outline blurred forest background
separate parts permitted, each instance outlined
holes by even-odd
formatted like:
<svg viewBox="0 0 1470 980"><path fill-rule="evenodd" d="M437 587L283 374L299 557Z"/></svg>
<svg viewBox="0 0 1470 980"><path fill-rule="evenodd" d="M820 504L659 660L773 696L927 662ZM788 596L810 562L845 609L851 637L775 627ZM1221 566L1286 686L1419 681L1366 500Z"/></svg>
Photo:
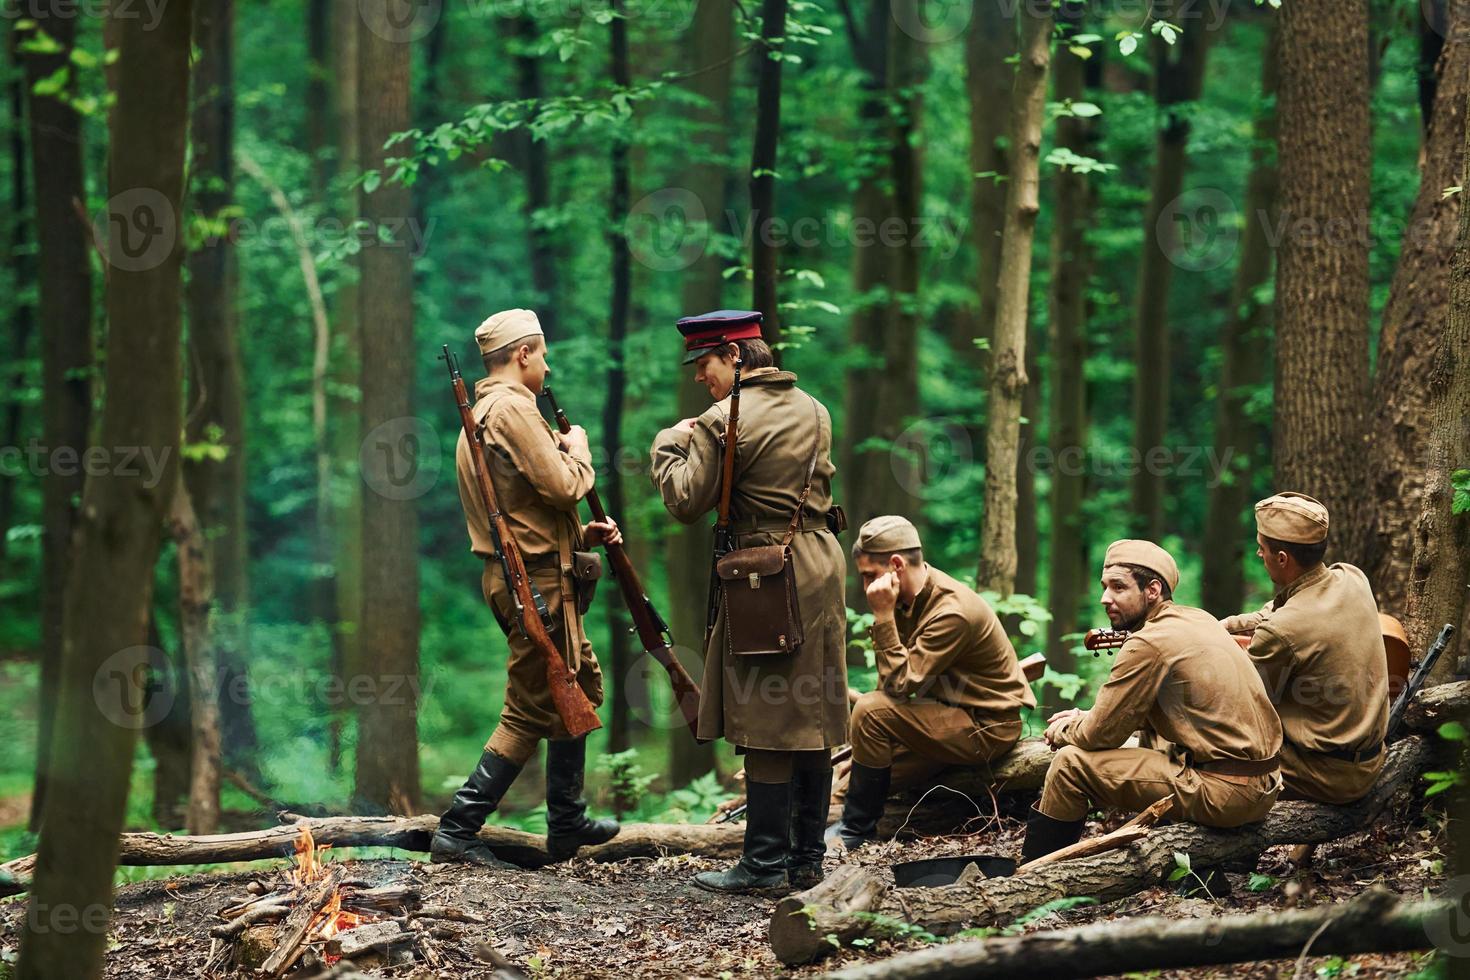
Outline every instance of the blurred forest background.
<svg viewBox="0 0 1470 980"><path fill-rule="evenodd" d="M31 852L58 689L64 620L109 614L105 596L140 583L110 566L68 568L86 445L127 446L106 436L109 366L180 401L182 480L152 560L146 684L125 824L198 832L255 825L272 802L356 812L440 809L478 755L502 703L506 646L482 600L452 473L457 420L438 350L449 343L472 381L481 374L471 332L492 311L525 305L542 317L560 405L593 436L602 494L691 668L702 636L709 530L670 521L645 475L652 434L708 404L681 360L675 318L721 307L762 308L784 364L834 413L839 497L853 520L900 511L920 523L930 563L979 583L1007 616L1021 654L1047 652L1044 704L1085 703L1108 661L1075 654L1077 632L1097 623L1095 565L1113 537L1154 536L1180 559L1179 599L1224 616L1262 603L1271 591L1254 553L1250 504L1278 488L1313 492L1332 507L1335 558L1367 568L1386 612L1410 616L1415 539L1431 471L1429 377L1447 322L1470 72L1470 10L1429 0L1033 4L812 0L280 0L129 3L144 32L192 31L192 57L182 74L139 43L131 76L123 17L8 0L4 29L0 342L0 820L6 856ZM588 618L610 692L593 745L599 806L661 819L703 819L738 763L725 746L696 749L670 709L662 672L640 655L611 580ZM180 222L182 337L170 350L122 333L111 290L142 274L129 238L162 213L119 173L172 172L126 142L160 134L188 150ZM538 779L523 779L500 819L539 829ZM854 687L869 688L860 595L850 592ZM191 690L185 661L215 668L213 691ZM350 680L401 684L355 697ZM1438 617L1411 617L1417 647Z"/></svg>

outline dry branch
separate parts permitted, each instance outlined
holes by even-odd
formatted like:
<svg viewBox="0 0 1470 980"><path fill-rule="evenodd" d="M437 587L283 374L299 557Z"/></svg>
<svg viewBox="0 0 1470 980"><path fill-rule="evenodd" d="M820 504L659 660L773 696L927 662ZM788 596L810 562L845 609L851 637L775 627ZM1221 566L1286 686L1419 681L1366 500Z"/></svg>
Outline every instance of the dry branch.
<svg viewBox="0 0 1470 980"><path fill-rule="evenodd" d="M1402 903L1382 886L1376 886L1343 905L1201 919L1173 920L1155 917L1101 922L1077 928L1032 933L1025 936L949 944L828 973L830 980L953 980L996 977L1069 978L1242 962L1296 956L1310 943L1312 955L1415 950L1431 946L1425 925L1454 911L1443 902Z"/></svg>
<svg viewBox="0 0 1470 980"><path fill-rule="evenodd" d="M341 865L335 865L320 879L312 884L292 910L277 934L276 947L262 965L261 971L274 977L282 976L300 954L300 948L315 919L322 911L338 888L345 871Z"/></svg>

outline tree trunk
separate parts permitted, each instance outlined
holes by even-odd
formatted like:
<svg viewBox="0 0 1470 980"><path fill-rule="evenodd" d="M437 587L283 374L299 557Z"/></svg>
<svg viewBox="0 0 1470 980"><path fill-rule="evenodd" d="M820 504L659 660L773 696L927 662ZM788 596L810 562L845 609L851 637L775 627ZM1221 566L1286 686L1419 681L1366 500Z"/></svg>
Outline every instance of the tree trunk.
<svg viewBox="0 0 1470 980"><path fill-rule="evenodd" d="M361 345L358 260L349 255L342 260L341 275L335 294L332 331L334 349L331 361L335 395L329 409L333 447L335 488L333 522L335 557L332 589L336 598L330 669L332 677L340 680L359 670L362 602L362 482L358 467L358 453L361 443L361 419L358 398L361 363ZM339 177L359 172L358 134L358 3L354 0L335 0L333 11L333 106ZM348 706L339 698L329 702L328 759L332 772L340 771L342 726ZM348 188L333 201L345 227L351 227L358 215L356 190Z"/></svg>
<svg viewBox="0 0 1470 980"><path fill-rule="evenodd" d="M702 133L697 145L704 149L692 158L681 182L702 206L712 234L714 222L726 211L728 173L723 161L728 149L727 117L730 100L734 45L732 0L699 0L687 38L691 74L687 86L705 102L689 111ZM667 555L671 631L676 643L674 650L696 681L701 680L706 607L703 586L709 581L712 542L706 523L678 527L668 538ZM692 314L723 307L723 259L707 247L686 271L681 293L682 310ZM674 724L669 731L671 753L669 778L672 786L681 786L715 767L715 745L694 743L680 724ZM690 381L691 371L686 367L677 388L679 418L696 417L709 407L707 391Z"/></svg>
<svg viewBox="0 0 1470 980"><path fill-rule="evenodd" d="M969 162L971 174L970 231L977 258L977 310L975 318L955 317L951 343L962 359L978 365L985 361L976 339L993 340L998 272L1005 215L1006 184L1002 179L1008 169L1005 143L1007 116L996 108L1009 102L1015 72L1009 61L1016 53L1016 20L1001 3L982 3L974 7L966 39L967 92L969 99Z"/></svg>
<svg viewBox="0 0 1470 980"><path fill-rule="evenodd" d="M1274 395L1274 473L1277 489L1308 493L1325 503L1333 522L1327 558L1364 565L1367 459L1371 454L1365 441L1368 392L1369 245L1367 231L1371 155L1367 50L1368 0L1301 0L1283 6L1280 15L1279 173L1281 214L1275 313L1277 344Z"/></svg>
<svg viewBox="0 0 1470 980"><path fill-rule="evenodd" d="M1445 196L1444 189L1460 184L1466 155L1463 138L1470 87L1470 12L1463 3L1452 4L1455 26L1444 47L1438 67L1437 104L1427 128L1421 186L1410 215L1384 314L1374 386L1373 450L1370 462L1370 494L1376 515L1369 572L1381 610L1402 618L1407 614L1416 525L1424 509L1425 463L1428 453L1433 410L1424 395L1432 380L1440 350L1445 344L1451 309L1452 272L1463 193ZM1468 463L1462 459L1453 461L1456 469Z"/></svg>
<svg viewBox="0 0 1470 980"><path fill-rule="evenodd" d="M560 336L559 310L561 295L555 249L548 230L537 225L538 214L552 205L551 163L545 142L533 139L529 127L516 130L514 138L519 141L526 185L525 217L531 275L536 297L538 317L548 338L555 339ZM538 105L544 94L539 57L523 51L539 39L539 30L534 17L524 14L515 18L513 30L523 50L515 57L519 99Z"/></svg>
<svg viewBox="0 0 1470 980"><path fill-rule="evenodd" d="M780 129L783 61L787 0L762 0L760 43L754 48L757 61L757 103L749 188L752 271L752 308L763 313L762 334L775 351L779 363L780 317L778 306L779 258L778 241L768 226L775 217L776 175Z"/></svg>
<svg viewBox="0 0 1470 980"><path fill-rule="evenodd" d="M171 535L175 540L178 557L180 641L183 652L192 731L192 748L186 826L191 835L216 833L220 817L221 747L218 697L215 689L216 667L211 621L213 589L207 543L187 488L182 483L175 491L169 521Z"/></svg>
<svg viewBox="0 0 1470 980"><path fill-rule="evenodd" d="M157 627L156 603L148 618L147 645L157 651L149 665L144 688L146 695L143 709L151 723L143 727L143 736L154 763L152 786L151 817L159 827L180 828L187 824L186 810L190 784L193 732L187 674L165 649Z"/></svg>
<svg viewBox="0 0 1470 980"><path fill-rule="evenodd" d="M149 599L163 520L175 485L181 425L180 319L181 223L188 99L191 3L179 0L160 9L156 25L135 17L117 18L122 38L108 186L111 271L107 291L109 330L105 404L98 445L106 447L137 446L164 460L162 479L124 467L87 479L74 542L74 560L65 593L63 665L32 908L70 908L92 924L82 930L30 927L23 936L19 978L99 977L106 943L112 883L131 772L137 714L126 710L139 697L139 658L128 661L145 644ZM111 675L121 683L117 702L95 694L94 679ZM141 227L159 229L139 240L123 232Z"/></svg>
<svg viewBox="0 0 1470 980"><path fill-rule="evenodd" d="M327 184L331 177L331 168L325 152L329 144L330 99L328 94L330 75L328 64L333 0L307 0L306 14L307 40L307 73L305 99L305 135L306 150L310 163L312 199L322 200L325 196Z"/></svg>
<svg viewBox="0 0 1470 980"><path fill-rule="evenodd" d="M212 620L220 675L218 679L224 750L231 767L258 777L257 745L247 667L249 600L248 547L245 514L245 469L244 397L236 307L237 257L231 235L208 235L188 257L189 280L187 285L189 396L186 426L189 443L216 442L226 450L223 459L205 457L184 463L185 485L204 528L218 614ZM198 0L194 42L199 51L191 128L193 201L200 214L214 222L234 204L233 0Z"/></svg>
<svg viewBox="0 0 1470 980"><path fill-rule="evenodd" d="M871 158L887 162L860 177L854 201L854 299L850 345L860 357L848 376L842 468L844 505L854 528L876 515L897 513L919 517L922 490L917 455L922 446L905 432L918 410L917 394L919 249L921 245L921 155L916 146L922 102L921 91L928 60L919 41L893 23L891 0L872 0L864 25L851 18L847 23L854 55L862 72L859 117L872 145ZM861 592L854 581L849 590L849 604L861 607Z"/></svg>
<svg viewBox="0 0 1470 980"><path fill-rule="evenodd" d="M1028 4L1021 14L1020 56L1010 103L1010 178L1007 185L1006 216L999 275L989 399L979 588L1006 596L1013 592L1017 566L1016 533L1016 481L1021 407L1027 382L1025 354L1033 239L1039 206L1039 156L1046 97L1053 20L1050 10L1042 13Z"/></svg>
<svg viewBox="0 0 1470 980"><path fill-rule="evenodd" d="M1164 122L1158 133L1149 207L1145 212L1144 245L1139 267L1136 319L1136 370L1134 386L1134 444L1140 462L1133 480L1133 518L1142 537L1159 541L1164 531L1165 470L1148 462L1150 454L1163 447L1168 430L1170 363L1169 297L1174 271L1179 258L1178 228L1167 211L1174 206L1183 188L1190 128L1187 109L1179 106L1199 101L1210 33L1203 25L1190 24L1172 46L1159 37L1154 37L1155 101Z"/></svg>
<svg viewBox="0 0 1470 980"><path fill-rule="evenodd" d="M1075 928L1041 931L1021 936L948 944L871 963L861 963L825 975L831 980L969 980L973 978L1043 977L1059 980L1114 974L1134 975L1163 969L1293 958L1309 947L1312 956L1425 949L1429 946L1426 929L1452 912L1442 902L1404 902L1380 884L1342 904L1327 904L1309 908L1183 920L1151 917L1103 921Z"/></svg>
<svg viewBox="0 0 1470 980"><path fill-rule="evenodd" d="M92 247L90 230L77 220L73 202L85 201L81 120L68 101L34 94L31 87L69 64L78 19L69 13L51 14L52 5L34 0L25 5L28 15L61 49L55 54L28 53L24 60L37 237L43 398L43 444L50 447L71 447L81 454L88 445L92 392ZM47 789L51 738L59 690L65 586L69 573L76 513L73 502L82 492L84 477L80 467L67 475L50 466L42 479L43 511L41 606L42 656L38 716L37 768L31 815L31 828L37 830ZM68 97L76 92L74 72L68 90Z"/></svg>
<svg viewBox="0 0 1470 980"><path fill-rule="evenodd" d="M1078 630L1090 573L1082 507L1086 489L1085 451L1087 442L1088 408L1085 368L1087 353L1087 290L1093 259L1086 235L1095 203L1089 177L1068 168L1055 175L1055 213L1052 242L1050 431L1052 443L1050 509L1052 522L1047 603L1054 617L1048 627L1046 653L1049 667L1057 673L1076 674L1077 661L1071 645L1061 638ZM1055 90L1057 101L1085 99L1087 62L1060 46L1057 54ZM1092 156L1094 135L1090 120L1070 115L1057 120L1056 144L1082 156ZM1084 3L1070 2L1058 11L1068 37L1080 31L1084 22ZM1044 715L1072 706L1075 699L1063 699L1054 686L1045 688Z"/></svg>
<svg viewBox="0 0 1470 980"><path fill-rule="evenodd" d="M631 256L626 231L631 185L629 150L626 140L614 139L611 149L611 184L608 231L611 285L608 349L610 356L603 416L603 440L608 456L604 502L616 520L627 514L618 459L621 452L626 374L626 347L632 279ZM622 604L614 598L606 603L609 624L613 703L607 741L611 752L621 752L631 747L631 702L628 687L633 674L633 656L628 637L628 616ZM626 91L631 85L627 29L622 0L613 0L613 18L610 24L610 62L614 90Z"/></svg>
<svg viewBox="0 0 1470 980"><path fill-rule="evenodd" d="M361 422L367 444L363 450L367 489L362 501L362 563L361 664L354 676L371 678L375 692L359 706L356 757L356 797L393 813L417 813L420 800L416 721L419 643L419 581L417 557L418 433L412 428L414 376L413 266L408 241L396 241L368 246L360 254ZM381 14L371 13L358 37L360 78L374 80L360 92L359 153L363 168L380 171L382 185L359 196L360 213L373 229L412 215L411 188L395 179L385 164L384 142L393 134L409 128L411 46L391 40L391 23L407 23L412 12L411 0L388 0Z"/></svg>
<svg viewBox="0 0 1470 980"><path fill-rule="evenodd" d="M27 216L29 211L24 104L25 85L18 48L20 33L11 30L9 53L18 69L9 86L9 140L12 212L10 221L8 265L12 283L21 284L34 281L33 262L27 252L28 235ZM34 326L33 304L17 291L12 300L13 329L11 355L13 363L10 392L3 405L3 427L0 431L0 445L16 448L20 445L22 414L21 394L27 383L23 363L27 357ZM5 568L8 532L16 523L15 496L20 474L0 474L0 571Z"/></svg>
<svg viewBox="0 0 1470 980"><path fill-rule="evenodd" d="M1466 612L1466 590L1470 575L1470 513L1456 513L1453 505L1457 490L1452 484L1453 473L1470 471L1470 209L1460 207L1458 217L1458 237L1454 248L1446 326L1419 396L1425 400L1427 427L1423 470L1424 478L1421 511L1413 533L1413 559L1410 567L1406 630L1412 649L1423 650L1443 624L1461 624ZM1453 657L1443 657L1432 676L1445 679L1457 672ZM1443 101L1435 110L1436 127L1449 124L1452 112ZM1445 78L1441 92L1465 81ZM1447 52L1463 43L1453 41ZM1463 161L1470 162L1469 149ZM1464 138L1470 142L1470 129Z"/></svg>
<svg viewBox="0 0 1470 980"><path fill-rule="evenodd" d="M1373 791L1349 807L1299 802L1277 804L1264 822L1229 830L1212 829L1185 822L1154 829L1130 847L1093 856L1046 864L1013 877L994 878L929 888L889 888L884 881L863 908L814 907L807 891L783 898L773 913L771 937L773 953L786 965L810 962L831 952L835 946L824 937L831 935L845 941L882 933L895 919L944 936L970 926L1002 925L1049 901L1072 896L1090 896L1107 903L1161 883L1176 866L1175 853L1188 854L1194 867L1202 868L1254 856L1274 844L1322 843L1368 827L1398 791L1415 783L1431 754L1421 739L1413 738L1395 744ZM874 872L862 868L848 885L848 895L861 886Z"/></svg>
<svg viewBox="0 0 1470 980"><path fill-rule="evenodd" d="M1274 249L1268 231L1278 226L1277 197L1275 96L1277 89L1277 33L1273 24L1262 62L1260 113L1255 121L1250 173L1246 188L1242 240L1222 340L1222 366L1216 403L1214 448L1223 469L1208 495L1202 582L1203 607L1223 616L1245 607L1243 558L1254 541L1254 522L1245 522L1251 503L1252 473L1268 464L1267 453L1250 449L1268 444L1264 433L1245 414L1252 388L1264 381L1263 347L1269 336L1272 309L1258 298L1263 286L1270 282Z"/></svg>

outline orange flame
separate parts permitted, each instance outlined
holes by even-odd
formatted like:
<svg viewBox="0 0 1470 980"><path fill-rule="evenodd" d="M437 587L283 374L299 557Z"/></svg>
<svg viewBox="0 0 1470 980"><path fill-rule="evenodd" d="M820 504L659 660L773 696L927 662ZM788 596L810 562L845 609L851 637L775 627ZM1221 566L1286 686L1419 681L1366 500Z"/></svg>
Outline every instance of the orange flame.
<svg viewBox="0 0 1470 980"><path fill-rule="evenodd" d="M294 844L296 868L287 875L296 885L303 886L319 878L325 871L324 852L330 849L331 845L316 845L310 826L304 822L298 825L300 833Z"/></svg>

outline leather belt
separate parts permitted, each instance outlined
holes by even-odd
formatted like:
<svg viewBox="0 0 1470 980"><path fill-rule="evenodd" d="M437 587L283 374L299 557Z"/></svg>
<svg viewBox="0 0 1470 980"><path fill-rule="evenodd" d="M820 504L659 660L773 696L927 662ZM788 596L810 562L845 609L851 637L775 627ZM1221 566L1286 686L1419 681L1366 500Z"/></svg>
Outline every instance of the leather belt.
<svg viewBox="0 0 1470 980"><path fill-rule="evenodd" d="M523 566L529 571L535 571L548 569L559 570L563 567L559 554L553 553L530 555L522 553ZM495 567L500 569L499 556L492 556L490 560L496 563Z"/></svg>
<svg viewBox="0 0 1470 980"><path fill-rule="evenodd" d="M1380 741L1369 748L1355 750L1347 749L1321 750L1313 750L1307 749L1295 743L1290 743L1295 750L1304 754L1323 756L1356 764L1374 759L1384 750L1384 743Z"/></svg>
<svg viewBox="0 0 1470 980"><path fill-rule="evenodd" d="M1267 775L1279 770L1279 755L1263 760L1242 760L1226 759L1203 762L1196 762L1190 759L1189 764L1200 771L1216 775L1239 776L1254 776Z"/></svg>

